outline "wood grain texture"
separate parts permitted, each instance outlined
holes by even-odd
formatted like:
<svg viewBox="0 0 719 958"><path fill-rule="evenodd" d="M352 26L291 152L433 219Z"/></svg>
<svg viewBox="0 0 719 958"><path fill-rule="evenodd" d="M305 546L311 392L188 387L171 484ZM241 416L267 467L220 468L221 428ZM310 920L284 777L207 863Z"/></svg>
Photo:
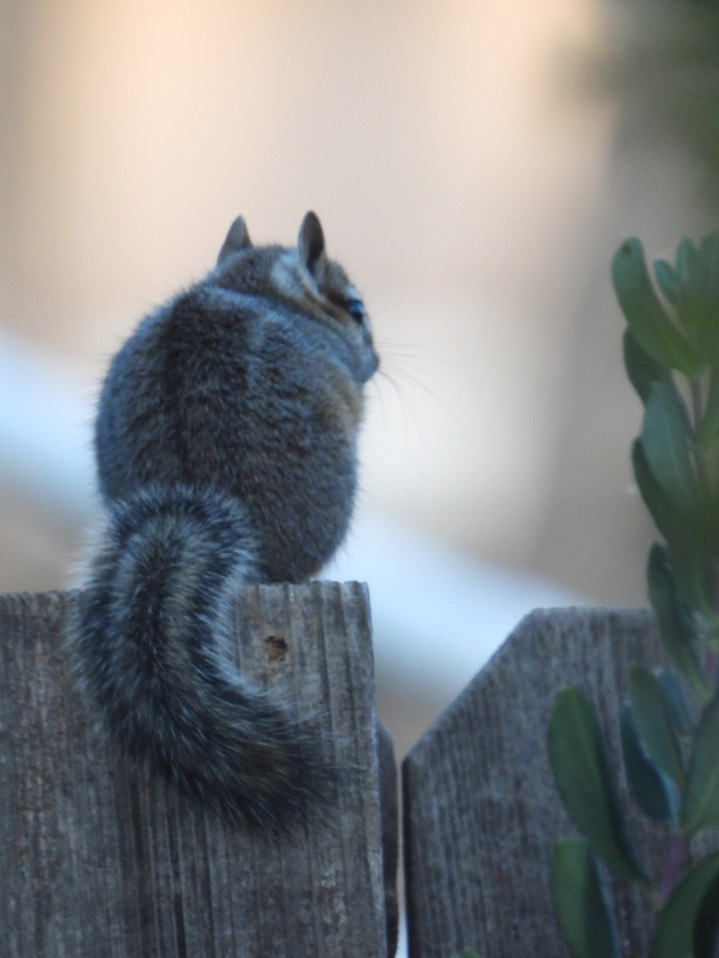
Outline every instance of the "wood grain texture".
<svg viewBox="0 0 719 958"><path fill-rule="evenodd" d="M566 609L533 612L522 622L500 650L407 757L403 767L406 881L411 958L447 958L471 946L484 958L515 955L564 956L570 954L558 932L547 886L553 846L560 836L576 833L561 807L547 760L546 734L555 693L568 684L580 684L595 703L616 759L619 753L618 718L620 705L627 692L629 668L634 665L653 666L664 659L650 612ZM627 954L644 954L651 916L642 899L624 885L613 883L614 899ZM651 862L655 861L661 829L653 831L631 813L631 828Z"/></svg>
<svg viewBox="0 0 719 958"><path fill-rule="evenodd" d="M305 585L249 588L237 604L237 630L240 667L305 711L321 715L328 756L347 770L320 819L277 841L251 839L189 805L172 788L138 775L89 718L87 704L77 691L61 636L74 594L17 595L0 597L0 837L3 867L0 877L0 951L9 958L134 958L186 958L365 956L386 954L385 901L370 623L366 588L357 584L312 583Z"/></svg>
<svg viewBox="0 0 719 958"><path fill-rule="evenodd" d="M391 734L383 722L378 722L378 746L380 781L380 798L382 822L383 859L385 898L385 914L387 933L386 955L394 956L397 949L399 928L399 906L397 882L400 850L399 831L398 773Z"/></svg>

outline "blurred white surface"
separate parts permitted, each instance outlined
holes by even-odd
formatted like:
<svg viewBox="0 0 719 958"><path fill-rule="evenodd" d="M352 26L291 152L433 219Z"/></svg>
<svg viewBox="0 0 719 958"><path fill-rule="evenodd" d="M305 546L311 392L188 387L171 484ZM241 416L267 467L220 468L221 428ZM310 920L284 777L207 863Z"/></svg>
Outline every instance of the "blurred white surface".
<svg viewBox="0 0 719 958"><path fill-rule="evenodd" d="M366 510L359 515L345 547L322 574L334 580L362 579L369 583L378 672L400 676L402 683L413 689L429 686L448 701L457 695L526 614L535 608L586 604L586 600L556 585L531 576L509 572L466 555L405 525Z"/></svg>
<svg viewBox="0 0 719 958"><path fill-rule="evenodd" d="M78 523L87 519L94 495L94 467L92 462L90 418L92 414L90 391L66 365L50 355L44 355L0 326L0 483L18 493L37 500L45 509L54 510Z"/></svg>

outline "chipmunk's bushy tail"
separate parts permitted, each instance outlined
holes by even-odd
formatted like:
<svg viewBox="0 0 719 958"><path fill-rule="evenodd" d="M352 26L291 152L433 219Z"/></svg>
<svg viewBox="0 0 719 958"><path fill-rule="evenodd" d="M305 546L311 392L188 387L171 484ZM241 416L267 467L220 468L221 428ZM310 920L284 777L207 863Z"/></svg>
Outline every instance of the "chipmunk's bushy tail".
<svg viewBox="0 0 719 958"><path fill-rule="evenodd" d="M330 772L319 758L319 747L308 723L302 722L239 673L232 652L232 601L244 584L257 580L254 542L243 506L217 490L202 493L186 487L151 486L114 505L104 540L91 562L90 574L70 633L81 677L101 712L105 726L126 751L150 770L160 773L201 804L215 808L229 821L262 831L278 831L317 802Z"/></svg>

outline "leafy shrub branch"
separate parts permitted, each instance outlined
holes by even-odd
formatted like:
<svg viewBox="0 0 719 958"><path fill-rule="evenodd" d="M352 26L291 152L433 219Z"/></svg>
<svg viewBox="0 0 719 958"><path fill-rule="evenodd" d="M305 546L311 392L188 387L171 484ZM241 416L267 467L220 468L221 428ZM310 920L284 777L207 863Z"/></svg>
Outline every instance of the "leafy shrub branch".
<svg viewBox="0 0 719 958"><path fill-rule="evenodd" d="M618 784L594 707L577 686L562 690L555 702L548 735L550 762L562 800L581 837L562 839L556 846L551 877L551 891L561 927L575 958L620 958L620 939L606 878L607 869L642 889L655 908L656 920L649 948L650 958L708 958L714 953L719 927L719 850L697 859L690 856L690 841L719 822L719 232L707 236L698 247L686 238L678 245L675 262L654 261L652 279L640 241L628 239L615 254L612 270L613 285L628 326L623 336L626 373L644 405L643 427L632 448L632 462L638 488L662 539L651 547L648 562L648 592L671 669L632 669L627 700L618 717L623 763L631 796L644 816L665 824L667 838L663 868L652 875L636 849L619 796Z"/></svg>

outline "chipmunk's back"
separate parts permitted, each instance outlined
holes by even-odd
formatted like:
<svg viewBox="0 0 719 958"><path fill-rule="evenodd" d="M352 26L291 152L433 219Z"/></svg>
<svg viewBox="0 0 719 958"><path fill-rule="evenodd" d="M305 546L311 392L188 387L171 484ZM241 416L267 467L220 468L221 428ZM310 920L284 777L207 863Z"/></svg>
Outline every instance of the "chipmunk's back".
<svg viewBox="0 0 719 958"><path fill-rule="evenodd" d="M95 440L102 491L114 500L153 481L222 488L245 505L258 538L263 578L281 581L306 579L326 562L344 537L352 511L357 479L356 443L363 410L363 387L378 365L361 299L341 268L327 259L319 232L319 252L302 236L320 225L305 222L297 250L274 246L255 248L248 241L223 249L218 266L207 278L145 320L114 360L102 394Z"/></svg>
<svg viewBox="0 0 719 958"><path fill-rule="evenodd" d="M80 675L114 738L145 767L170 779L187 794L220 810L230 821L280 830L286 819L319 803L330 770L323 761L310 722L290 715L280 702L271 701L237 672L231 655L232 599L247 581L298 581L318 571L343 540L352 512L357 482L357 436L362 416L364 387L379 365L363 303L340 266L327 258L320 221L310 212L302 222L297 248L253 247L241 217L233 224L213 272L146 318L113 360L101 394L96 427L97 472L110 517L71 630Z"/></svg>

